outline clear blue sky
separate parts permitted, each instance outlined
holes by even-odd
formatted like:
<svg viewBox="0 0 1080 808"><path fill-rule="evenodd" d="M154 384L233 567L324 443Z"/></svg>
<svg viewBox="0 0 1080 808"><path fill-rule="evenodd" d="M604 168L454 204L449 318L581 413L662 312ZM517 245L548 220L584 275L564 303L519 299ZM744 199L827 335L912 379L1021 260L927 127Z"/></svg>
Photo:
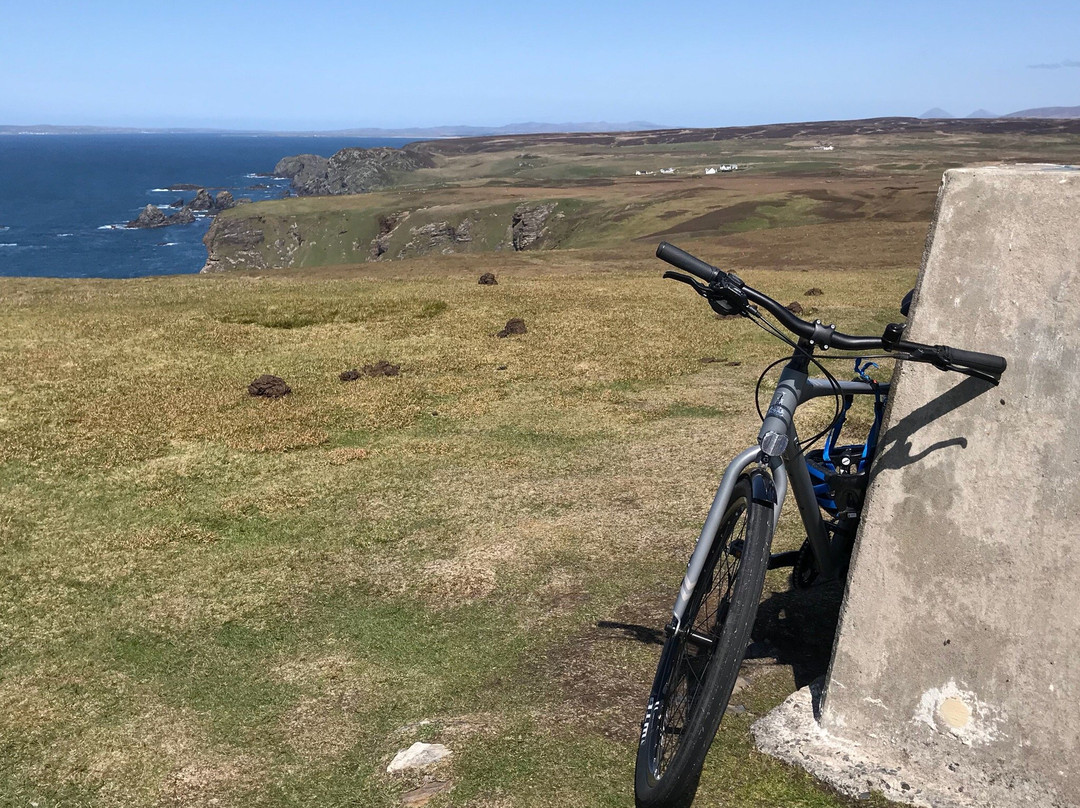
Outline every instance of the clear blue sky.
<svg viewBox="0 0 1080 808"><path fill-rule="evenodd" d="M526 121L647 121L670 125L705 126L919 114L935 105L961 117L982 106L998 114L1037 106L1080 105L1080 0L1034 2L777 2L550 0L539 2L341 2L213 1L67 2L4 0L0 10L0 124L58 124L316 129L362 126L495 125Z"/></svg>

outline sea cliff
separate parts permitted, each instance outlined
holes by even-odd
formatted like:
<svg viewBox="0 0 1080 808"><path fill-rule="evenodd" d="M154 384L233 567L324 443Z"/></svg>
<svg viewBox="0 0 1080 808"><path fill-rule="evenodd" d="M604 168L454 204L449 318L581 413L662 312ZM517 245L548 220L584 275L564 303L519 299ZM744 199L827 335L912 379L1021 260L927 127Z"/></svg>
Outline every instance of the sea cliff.
<svg viewBox="0 0 1080 808"><path fill-rule="evenodd" d="M204 238L208 257L202 273L241 268L260 269L334 265L408 258L437 254L535 250L558 246L566 238L570 224L559 208L577 209L576 200L503 201L496 199L486 204L433 204L429 195L419 194L366 194L342 200L283 200L232 210L217 217Z"/></svg>

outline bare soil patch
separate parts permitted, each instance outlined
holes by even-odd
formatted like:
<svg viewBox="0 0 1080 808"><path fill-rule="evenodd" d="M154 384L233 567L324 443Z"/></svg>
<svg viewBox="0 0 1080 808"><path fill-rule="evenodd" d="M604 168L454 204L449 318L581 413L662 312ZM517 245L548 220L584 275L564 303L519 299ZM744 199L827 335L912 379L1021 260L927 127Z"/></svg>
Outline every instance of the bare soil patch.
<svg viewBox="0 0 1080 808"><path fill-rule="evenodd" d="M597 621L550 649L543 663L543 677L557 685L562 701L553 709L561 721L587 729L619 742L630 743L636 738L663 641L662 625L657 624L658 615L668 616L671 597L647 594L617 610L611 620Z"/></svg>

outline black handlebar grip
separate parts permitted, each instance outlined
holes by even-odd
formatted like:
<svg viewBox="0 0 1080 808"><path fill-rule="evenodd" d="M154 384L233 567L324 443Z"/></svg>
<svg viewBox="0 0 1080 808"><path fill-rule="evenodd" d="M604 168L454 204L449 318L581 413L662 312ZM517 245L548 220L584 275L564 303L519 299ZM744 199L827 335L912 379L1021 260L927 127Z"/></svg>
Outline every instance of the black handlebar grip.
<svg viewBox="0 0 1080 808"><path fill-rule="evenodd" d="M987 354L948 347L943 347L942 356L947 362L998 377L1003 373L1007 366L1006 359L1000 356Z"/></svg>
<svg viewBox="0 0 1080 808"><path fill-rule="evenodd" d="M667 242L661 242L657 247L656 256L662 260L699 278L708 283L712 283L724 273L720 270L673 245Z"/></svg>

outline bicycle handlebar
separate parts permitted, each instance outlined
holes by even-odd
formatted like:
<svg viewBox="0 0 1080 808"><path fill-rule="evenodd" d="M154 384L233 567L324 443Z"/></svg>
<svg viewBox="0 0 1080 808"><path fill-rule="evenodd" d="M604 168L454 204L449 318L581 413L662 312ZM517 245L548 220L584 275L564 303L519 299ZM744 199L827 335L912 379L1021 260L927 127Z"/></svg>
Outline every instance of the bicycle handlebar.
<svg viewBox="0 0 1080 808"><path fill-rule="evenodd" d="M900 340L901 326L894 331L887 330L884 337L853 336L837 332L834 327L800 319L776 300L748 286L734 273L725 272L666 242L661 242L656 249L656 257L704 281L708 286L702 287L689 279L674 277L688 282L709 299L719 301L736 312L745 312L749 302L754 302L769 312L790 332L824 349L833 348L855 351L907 351L908 359L929 363L944 370L971 371L996 383L1007 366L1006 360L1000 356L958 349L940 345L931 346Z"/></svg>
<svg viewBox="0 0 1080 808"><path fill-rule="evenodd" d="M962 372L966 368L991 377L996 382L1007 367L1006 359L1000 356L963 350L942 345L928 346L901 341L897 345L898 350L909 350L912 354L911 359L929 363L944 370L958 370Z"/></svg>
<svg viewBox="0 0 1080 808"><path fill-rule="evenodd" d="M694 256L687 252L667 242L662 242L657 246L656 257L699 278L707 283L712 283L722 276L728 274Z"/></svg>

